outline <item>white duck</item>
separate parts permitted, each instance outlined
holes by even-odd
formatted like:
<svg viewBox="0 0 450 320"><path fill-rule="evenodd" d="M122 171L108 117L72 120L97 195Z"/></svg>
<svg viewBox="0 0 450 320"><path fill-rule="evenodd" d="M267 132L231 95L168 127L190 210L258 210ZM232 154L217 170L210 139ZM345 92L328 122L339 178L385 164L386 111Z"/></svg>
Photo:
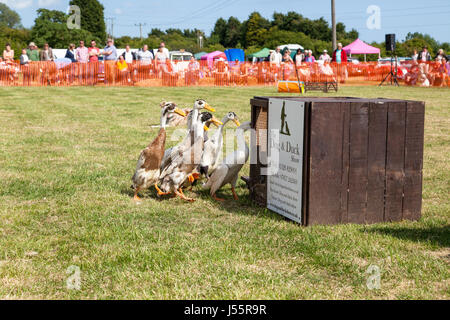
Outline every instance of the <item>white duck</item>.
<svg viewBox="0 0 450 320"><path fill-rule="evenodd" d="M163 170L169 166L172 160L172 158L178 154L180 149L185 149L192 145L195 140L195 136L192 140L192 127L193 119L198 122L199 118L199 114L200 110L205 109L212 112L215 112L214 108L212 108L205 100L199 99L194 102L193 110L188 114L188 118L187 125L188 131L186 136L182 142L174 147L170 148L165 151L163 159L161 163L161 170Z"/></svg>
<svg viewBox="0 0 450 320"><path fill-rule="evenodd" d="M252 128L250 122L245 122L237 129L238 145L238 150L235 151L227 156L224 161L220 164L212 174L207 182L203 186L204 189L210 189L210 194L216 201L224 201L224 199L218 198L215 193L221 188L227 184L231 184L231 189L235 200L239 200L235 190L235 189L239 173L242 168L248 160L249 156L249 148L245 140L244 133Z"/></svg>
<svg viewBox="0 0 450 320"><path fill-rule="evenodd" d="M206 121L206 117L200 117L200 118L191 123L192 127L190 134L194 142L192 145L178 149L176 154L172 154L170 164L160 173L161 189L164 193L174 193L184 200L192 202L195 199L188 198L184 195L181 187L186 180L196 169L201 160L204 143L204 129Z"/></svg>
<svg viewBox="0 0 450 320"><path fill-rule="evenodd" d="M224 128L229 121L233 121L239 128L240 124L237 115L233 112L228 112L228 114L223 118L222 122L223 124L219 126L219 128L211 137L205 144L201 162L200 165L200 174L204 174L207 179L209 179L209 174L213 172L217 167L220 163L220 156L222 155L223 145L223 132Z"/></svg>
<svg viewBox="0 0 450 320"><path fill-rule="evenodd" d="M164 153L166 138L166 129L167 120L170 114L176 113L183 116L187 115L181 110L177 108L175 104L169 103L161 109L160 124L161 128L156 138L142 151L138 160L135 172L132 178L134 193L134 199L137 201L141 200L138 195L139 191L149 188L153 183L159 194L162 194L156 183L158 182L160 174L160 166Z"/></svg>

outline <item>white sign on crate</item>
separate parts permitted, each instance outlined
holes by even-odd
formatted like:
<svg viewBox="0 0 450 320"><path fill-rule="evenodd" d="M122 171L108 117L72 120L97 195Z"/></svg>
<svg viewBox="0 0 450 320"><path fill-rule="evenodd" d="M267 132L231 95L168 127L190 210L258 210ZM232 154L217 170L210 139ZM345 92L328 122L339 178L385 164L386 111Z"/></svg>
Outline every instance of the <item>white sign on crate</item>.
<svg viewBox="0 0 450 320"><path fill-rule="evenodd" d="M268 110L269 116L268 125L269 135L268 148L270 172L267 181L267 208L288 218L299 223L303 223L302 218L302 193L303 159L304 123L305 103L300 101L277 99L274 98L269 100L269 106Z"/></svg>

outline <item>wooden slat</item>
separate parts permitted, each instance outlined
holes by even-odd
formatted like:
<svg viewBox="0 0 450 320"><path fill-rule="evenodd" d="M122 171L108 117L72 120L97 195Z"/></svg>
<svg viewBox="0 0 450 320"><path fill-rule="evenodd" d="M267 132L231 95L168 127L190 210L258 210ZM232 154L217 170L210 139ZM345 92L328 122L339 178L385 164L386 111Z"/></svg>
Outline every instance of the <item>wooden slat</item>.
<svg viewBox="0 0 450 320"><path fill-rule="evenodd" d="M303 153L303 170L302 175L303 179L302 184L302 217L303 225L309 225L309 214L308 216L309 208L309 180L310 156L310 141L311 133L310 126L311 102L305 102L304 109L305 114L304 129L304 137L303 142L304 146Z"/></svg>
<svg viewBox="0 0 450 320"><path fill-rule="evenodd" d="M342 177L341 173L342 165L342 115L339 108L336 108L336 104L324 102L313 102L311 109L310 169L309 176L310 180L309 201L309 225L322 224L336 224L340 222L341 212L341 183Z"/></svg>
<svg viewBox="0 0 450 320"><path fill-rule="evenodd" d="M424 123L425 107L423 102L407 102L406 126L405 149L405 181L404 190L403 213L403 219L414 220L420 219L422 202L422 179L423 159L424 137Z"/></svg>
<svg viewBox="0 0 450 320"><path fill-rule="evenodd" d="M378 103L375 102L370 104L369 114L368 161L368 181L367 194L368 194L367 203L366 216L365 223L372 223L383 222L384 218L385 191L386 163L386 144L387 122L387 117L388 105L382 102Z"/></svg>
<svg viewBox="0 0 450 320"><path fill-rule="evenodd" d="M367 177L368 149L368 119L369 103L353 103L351 106L350 131L350 160L349 175L348 214L348 222L361 224L364 223L365 219L367 196L367 186L368 182Z"/></svg>
<svg viewBox="0 0 450 320"><path fill-rule="evenodd" d="M341 202L340 209L340 223L348 223L349 220L348 215L348 202L349 180L350 158L350 116L351 112L350 109L351 103L340 103L340 107L342 116L341 122L342 126L342 133L341 154L342 158L341 177L341 191L340 198Z"/></svg>
<svg viewBox="0 0 450 320"><path fill-rule="evenodd" d="M406 102L388 102L388 115L386 169L386 192L385 215L385 221L398 221L402 220L403 195L404 177L404 164L405 140Z"/></svg>

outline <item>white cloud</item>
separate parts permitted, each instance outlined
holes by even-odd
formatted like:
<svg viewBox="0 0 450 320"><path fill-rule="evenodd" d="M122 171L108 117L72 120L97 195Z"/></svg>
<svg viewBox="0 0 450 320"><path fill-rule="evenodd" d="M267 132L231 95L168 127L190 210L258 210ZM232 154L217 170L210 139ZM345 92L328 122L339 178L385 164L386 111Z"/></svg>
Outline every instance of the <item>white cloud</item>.
<svg viewBox="0 0 450 320"><path fill-rule="evenodd" d="M123 11L119 8L117 8L114 10L115 14L119 15L123 13Z"/></svg>
<svg viewBox="0 0 450 320"><path fill-rule="evenodd" d="M32 6L33 2L33 0L0 0L0 2L1 2L14 9L24 9L29 7Z"/></svg>

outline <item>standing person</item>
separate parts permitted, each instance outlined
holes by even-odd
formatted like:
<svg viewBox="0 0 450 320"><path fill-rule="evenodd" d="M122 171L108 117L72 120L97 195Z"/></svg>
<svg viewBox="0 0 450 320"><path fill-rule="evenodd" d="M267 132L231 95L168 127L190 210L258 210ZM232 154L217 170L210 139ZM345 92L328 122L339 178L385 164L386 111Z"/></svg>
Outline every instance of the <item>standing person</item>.
<svg viewBox="0 0 450 320"><path fill-rule="evenodd" d="M316 60L312 53L312 50L308 50L307 57L306 55L305 62L310 63L314 63Z"/></svg>
<svg viewBox="0 0 450 320"><path fill-rule="evenodd" d="M274 81L276 82L278 77L279 71L280 73L280 68L282 60L282 55L280 51L281 51L279 47L277 47L275 51L271 53L269 60L273 75Z"/></svg>
<svg viewBox="0 0 450 320"><path fill-rule="evenodd" d="M100 54L101 56L100 49L96 46L96 42L95 40L91 40L90 47L88 48L89 62L88 67L87 65L88 83L91 84L96 84L98 81L98 69L99 65L98 64Z"/></svg>
<svg viewBox="0 0 450 320"><path fill-rule="evenodd" d="M23 85L25 86L30 85L31 76L30 72L29 63L29 58L27 54L27 49L22 49L22 53L20 57L20 63L21 69L23 76Z"/></svg>
<svg viewBox="0 0 450 320"><path fill-rule="evenodd" d="M71 43L66 51L65 58L70 59L72 63L78 62L77 61L76 59L75 44Z"/></svg>
<svg viewBox="0 0 450 320"><path fill-rule="evenodd" d="M137 60L137 55L136 53L131 51L131 49L129 45L126 45L125 50L125 52L123 52L122 56L127 64L128 68L128 71L132 80L134 81L136 66L134 62Z"/></svg>
<svg viewBox="0 0 450 320"><path fill-rule="evenodd" d="M148 79L150 78L150 74L154 57L152 52L148 50L148 45L145 44L138 54L139 66L139 73L142 74L144 79Z"/></svg>
<svg viewBox="0 0 450 320"><path fill-rule="evenodd" d="M442 59L446 59L446 57L444 53L444 50L443 49L439 49L437 54L435 58L435 61L440 62L441 62Z"/></svg>
<svg viewBox="0 0 450 320"><path fill-rule="evenodd" d="M39 51L37 47L34 42L30 42L29 47L27 50L27 54L30 61L39 61Z"/></svg>
<svg viewBox="0 0 450 320"><path fill-rule="evenodd" d="M68 78L69 83L72 84L74 80L74 78L77 73L78 67L79 66L75 64L73 64L77 62L76 58L75 45L76 44L71 43L66 51L65 58L70 59L70 60L72 63L69 70L70 70L70 72Z"/></svg>
<svg viewBox="0 0 450 320"><path fill-rule="evenodd" d="M43 49L40 53L40 61L52 61L54 60L54 56L53 53L52 48L50 48L48 43L45 43Z"/></svg>
<svg viewBox="0 0 450 320"><path fill-rule="evenodd" d="M29 65L29 60L30 62L28 55L27 56L27 51L26 49L22 49L22 53L20 57L20 65L26 66Z"/></svg>
<svg viewBox="0 0 450 320"><path fill-rule="evenodd" d="M431 58L431 54L429 52L427 47L425 45L422 50L419 54L418 56L418 60L421 62L425 62L433 60Z"/></svg>
<svg viewBox="0 0 450 320"><path fill-rule="evenodd" d="M76 59L79 64L78 65L78 72L79 80L82 84L84 82L86 77L87 71L87 64L89 60L89 51L85 44L84 40L80 40L79 42L79 46L76 50Z"/></svg>
<svg viewBox="0 0 450 320"><path fill-rule="evenodd" d="M280 66L281 61L282 63L282 57L283 59L280 48L276 48L276 49L270 56L270 62L271 64L275 64L276 66Z"/></svg>
<svg viewBox="0 0 450 320"><path fill-rule="evenodd" d="M331 61L331 57L328 55L328 51L327 50L323 50L323 52L321 56L320 55L319 60L326 62L330 62Z"/></svg>
<svg viewBox="0 0 450 320"><path fill-rule="evenodd" d="M333 55L332 62L335 62L339 64L343 63L347 63L347 55L345 51L345 50L342 49L343 47L342 43L338 43L337 49L333 52Z"/></svg>
<svg viewBox="0 0 450 320"><path fill-rule="evenodd" d="M42 74L42 83L50 85L55 79L56 74L56 70L54 64L49 62L55 61L54 60L54 58L53 53L51 48L50 48L48 43L45 43L40 53L40 61L43 62L47 62L43 64L41 64Z"/></svg>
<svg viewBox="0 0 450 320"><path fill-rule="evenodd" d="M127 64L131 64L135 61L137 60L137 56L135 52L132 52L129 45L126 45L125 51L122 55Z"/></svg>
<svg viewBox="0 0 450 320"><path fill-rule="evenodd" d="M91 45L88 49L89 62L98 62L100 54L100 50L97 46L96 48L96 41L94 40L91 41Z"/></svg>
<svg viewBox="0 0 450 320"><path fill-rule="evenodd" d="M431 59L431 55L428 51L428 49L425 45L420 53L419 52L418 58L418 62L420 66L420 68L423 74L427 75L429 71L429 67L428 62L430 62L432 58Z"/></svg>
<svg viewBox="0 0 450 320"><path fill-rule="evenodd" d="M158 75L161 76L162 74L162 72L168 72L167 63L168 58L166 54L164 52L164 47L162 46L160 46L158 50L155 54L155 60L157 64Z"/></svg>
<svg viewBox="0 0 450 320"><path fill-rule="evenodd" d="M107 41L107 45L105 46L103 54L105 58L105 72L107 76L107 79L108 83L115 84L115 63L117 59L117 50L115 46L114 47L114 43L113 39L109 38Z"/></svg>
<svg viewBox="0 0 450 320"><path fill-rule="evenodd" d="M418 54L417 50L414 50L413 53L412 57L411 55L412 60L416 62L418 59Z"/></svg>
<svg viewBox="0 0 450 320"><path fill-rule="evenodd" d="M8 42L5 46L5 50L3 52L3 58L7 63L9 62L13 62L14 60L14 50L11 49L11 46Z"/></svg>
<svg viewBox="0 0 450 320"><path fill-rule="evenodd" d="M190 61L187 68L187 72L185 74L185 81L186 85L195 84L197 84L199 80L200 76L200 64L196 60L194 56L191 56Z"/></svg>
<svg viewBox="0 0 450 320"><path fill-rule="evenodd" d="M305 59L305 55L303 53L301 49L298 49L295 56L294 57L294 61L297 68L299 68L304 60Z"/></svg>
<svg viewBox="0 0 450 320"><path fill-rule="evenodd" d="M167 59L170 59L169 50L165 47L165 43L163 42L160 43L160 47L161 47L164 49L162 50L164 54L165 54Z"/></svg>
<svg viewBox="0 0 450 320"><path fill-rule="evenodd" d="M85 47L85 42L82 40L79 41L79 46L76 50L76 60L81 63L87 63L89 60L89 51L87 47Z"/></svg>
<svg viewBox="0 0 450 320"><path fill-rule="evenodd" d="M348 72L347 74L346 64L348 60L347 59L347 55L343 47L342 43L338 43L337 49L333 52L332 62L336 62L336 67L337 69L335 73L337 76L341 78L341 82L344 83L347 77Z"/></svg>

